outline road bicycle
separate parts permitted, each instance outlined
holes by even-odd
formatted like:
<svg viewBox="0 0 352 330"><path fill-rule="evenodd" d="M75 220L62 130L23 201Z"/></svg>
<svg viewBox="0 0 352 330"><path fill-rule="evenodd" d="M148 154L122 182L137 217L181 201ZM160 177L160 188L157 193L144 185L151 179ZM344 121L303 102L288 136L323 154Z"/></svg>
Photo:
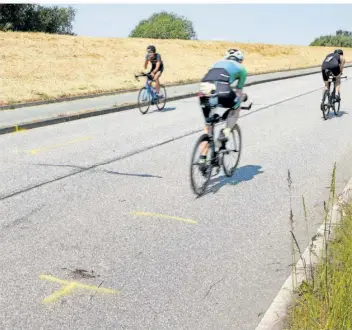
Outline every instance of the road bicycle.
<svg viewBox="0 0 352 330"><path fill-rule="evenodd" d="M139 81L138 77L147 77L146 81L145 86L140 89L138 96L138 105L139 109L142 114L146 114L149 110L150 106L155 104L157 106L158 110L162 110L165 106L166 102L166 90L164 85L160 84L159 96L156 93L155 82L150 74L146 73L142 73L134 76ZM143 110L143 105L144 103L147 109Z"/></svg>
<svg viewBox="0 0 352 330"><path fill-rule="evenodd" d="M223 168L224 172L227 177L231 177L234 174L239 162L242 148L242 136L240 128L238 124L236 124L230 135L229 139L226 143L222 143L219 147L215 145L218 144L214 138L214 129L217 124L225 121L232 108L226 110L222 116L212 111L218 106L212 106L209 99L218 97L218 94L212 94L211 97L205 97L203 94L199 95L203 98L202 103L206 99L206 101L211 109L211 112L208 120L206 124L208 128L208 132L201 135L196 142L194 147L190 169L191 185L192 189L196 195L200 196L204 193L207 187L214 167L217 170L215 176L219 173L221 168ZM202 144L211 152L210 159L203 163L199 163L199 154L197 157L197 152ZM202 185L198 186L194 177L196 169L200 169L201 175L205 180L205 181ZM228 166L225 164L225 160L230 157L231 152L237 157L234 166ZM248 107L243 106L239 107L243 110L250 110L252 106L252 102ZM229 147L230 141L231 139L233 142L233 147ZM235 138L235 133L238 133L238 139Z"/></svg>
<svg viewBox="0 0 352 330"><path fill-rule="evenodd" d="M332 70L326 69L325 72L327 74L328 78L328 90L324 91L324 92L320 107L322 112L323 112L323 116L324 120L327 120L329 115L330 109L333 109L335 115L337 115L340 110L340 101L337 101L335 97L336 93L336 78L331 71ZM331 83L333 83L333 88L331 91ZM342 79L343 78L347 78L347 76L344 76L340 78ZM325 102L327 98L327 103L325 103Z"/></svg>

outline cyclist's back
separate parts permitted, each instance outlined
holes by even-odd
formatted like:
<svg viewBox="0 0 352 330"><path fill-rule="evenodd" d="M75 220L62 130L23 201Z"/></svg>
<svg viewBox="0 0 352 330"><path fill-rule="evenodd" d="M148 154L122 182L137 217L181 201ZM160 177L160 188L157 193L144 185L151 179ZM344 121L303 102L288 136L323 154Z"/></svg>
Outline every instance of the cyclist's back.
<svg viewBox="0 0 352 330"><path fill-rule="evenodd" d="M340 65L340 54L336 53L329 53L325 58L323 62L323 65L326 66L334 67L338 65Z"/></svg>
<svg viewBox="0 0 352 330"><path fill-rule="evenodd" d="M206 74L201 81L201 90L203 89L206 91L208 88L207 83L210 83L210 86L214 86L217 94L218 94L218 103L224 107L232 108L237 102L236 95L230 85L234 83L237 79L238 81L236 88L238 91L242 90L246 80L247 76L247 71L243 64L233 60L227 59L223 59L216 62L210 69Z"/></svg>
<svg viewBox="0 0 352 330"><path fill-rule="evenodd" d="M241 89L243 88L247 75L247 71L244 66L240 63L235 61L229 60L218 60L212 67L208 74L204 77L202 81L223 81L231 84L237 80L238 80L238 84L237 84L236 88ZM230 74L229 78L227 74Z"/></svg>

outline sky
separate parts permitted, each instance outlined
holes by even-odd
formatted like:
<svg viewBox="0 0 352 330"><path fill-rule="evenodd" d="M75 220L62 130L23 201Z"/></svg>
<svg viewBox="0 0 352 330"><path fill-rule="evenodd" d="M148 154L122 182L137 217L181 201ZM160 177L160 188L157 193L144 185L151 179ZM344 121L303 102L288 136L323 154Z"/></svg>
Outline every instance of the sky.
<svg viewBox="0 0 352 330"><path fill-rule="evenodd" d="M333 34L339 29L352 31L352 4L342 4L338 5L326 4L207 4L115 4L76 4L72 5L77 11L73 27L74 32L81 36L102 37L127 37L141 19L146 19L154 13L164 10L181 15L192 21L199 40L219 40L257 43L267 43L289 45L307 45L320 35ZM61 4L58 6L67 7L69 4Z"/></svg>

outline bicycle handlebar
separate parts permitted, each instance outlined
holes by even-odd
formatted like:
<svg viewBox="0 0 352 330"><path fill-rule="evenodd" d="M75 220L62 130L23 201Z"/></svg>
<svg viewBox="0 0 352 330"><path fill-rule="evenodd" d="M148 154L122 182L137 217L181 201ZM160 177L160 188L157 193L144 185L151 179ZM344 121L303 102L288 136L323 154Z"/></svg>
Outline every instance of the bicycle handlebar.
<svg viewBox="0 0 352 330"><path fill-rule="evenodd" d="M150 74L146 73L145 73L141 72L143 73L137 74L134 75L135 79L139 81L138 77L139 79L139 77L143 77L147 76L149 78L147 79L153 80L153 79Z"/></svg>
<svg viewBox="0 0 352 330"><path fill-rule="evenodd" d="M245 107L247 106L241 106L240 109L245 110L250 110L252 106L252 101L249 106Z"/></svg>

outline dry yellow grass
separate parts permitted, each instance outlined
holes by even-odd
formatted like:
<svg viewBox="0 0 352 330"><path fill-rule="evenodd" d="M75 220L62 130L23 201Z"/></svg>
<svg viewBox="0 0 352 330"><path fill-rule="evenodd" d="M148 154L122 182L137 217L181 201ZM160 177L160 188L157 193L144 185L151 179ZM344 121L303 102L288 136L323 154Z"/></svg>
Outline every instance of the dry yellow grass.
<svg viewBox="0 0 352 330"><path fill-rule="evenodd" d="M165 70L161 79L162 83L167 84L195 81L199 80L213 63L224 55L224 51L231 47L240 47L245 53L245 64L250 74L260 73L320 65L324 55L334 48L295 46L285 46L261 44L247 44L232 42L156 40L144 39L114 38L97 38L51 35L40 33L0 32L0 49L2 61L1 68L1 90L0 101L1 105L20 102L50 99L59 97L79 95L139 88L144 82L137 82L134 78L134 74L143 71L143 66L146 46L153 43L161 55L165 65ZM345 49L347 61L352 57L352 49Z"/></svg>

